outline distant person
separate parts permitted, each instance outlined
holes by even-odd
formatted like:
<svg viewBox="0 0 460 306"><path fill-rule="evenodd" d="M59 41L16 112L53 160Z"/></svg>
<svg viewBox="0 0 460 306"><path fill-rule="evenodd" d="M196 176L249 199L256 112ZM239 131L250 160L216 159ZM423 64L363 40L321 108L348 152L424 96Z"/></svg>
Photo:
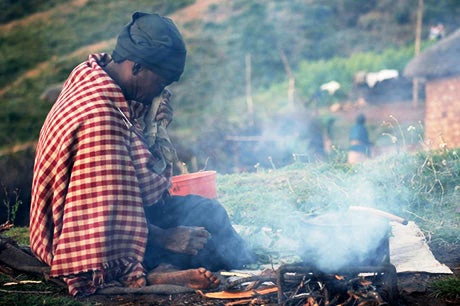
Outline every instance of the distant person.
<svg viewBox="0 0 460 306"><path fill-rule="evenodd" d="M166 128L171 121L173 114L168 95L163 95L153 122L165 122L158 129L158 138L153 147L146 143L141 124L155 97L160 95L169 84L179 80L185 66L186 50L181 34L170 19L155 14L135 13L131 22L122 29L112 54L93 54L71 72L45 121L40 133L35 159L30 218L30 246L35 255L51 267L50 276L64 279L72 296L91 295L101 288L120 285L133 288L156 284L175 284L197 289L210 289L218 286L220 279L212 272L223 269L240 268L254 259L241 237L235 231L224 208L217 201L198 196L171 196L168 192L171 182L173 154Z"/></svg>
<svg viewBox="0 0 460 306"><path fill-rule="evenodd" d="M325 144L321 121L317 118L313 118L310 123L309 128L309 136L308 149L310 153L315 160L322 160L326 157L325 148Z"/></svg>
<svg viewBox="0 0 460 306"><path fill-rule="evenodd" d="M349 137L350 145L348 155L348 163L353 164L359 163L369 158L371 154L370 150L371 148L371 143L369 140L368 131L365 125L366 119L363 114L359 114L356 118L355 125L351 128Z"/></svg>
<svg viewBox="0 0 460 306"><path fill-rule="evenodd" d="M326 130L324 138L324 149L326 154L330 154L332 151L334 140L334 130L335 118L329 118L327 121L326 126Z"/></svg>
<svg viewBox="0 0 460 306"><path fill-rule="evenodd" d="M445 35L444 25L441 23L439 23L430 27L429 39L432 40L438 40L442 39Z"/></svg>

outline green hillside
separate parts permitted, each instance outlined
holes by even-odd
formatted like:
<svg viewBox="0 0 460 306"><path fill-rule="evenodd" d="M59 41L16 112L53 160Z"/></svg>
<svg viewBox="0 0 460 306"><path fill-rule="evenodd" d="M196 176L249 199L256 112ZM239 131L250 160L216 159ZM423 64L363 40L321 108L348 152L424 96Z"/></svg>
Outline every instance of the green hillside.
<svg viewBox="0 0 460 306"><path fill-rule="evenodd" d="M346 99L350 94L353 74L360 70L370 71L389 68L401 70L413 54L413 46L417 1L369 0L249 1L213 2L199 14L192 16L193 11L173 15L194 1L108 1L51 1L45 6L41 1L2 1L4 10L0 10L0 56L0 105L4 110L0 115L0 149L36 139L45 116L51 106L39 97L49 85L63 82L73 67L85 59L90 52L110 52L120 27L129 21L132 11L145 11L170 15L183 31L189 54L185 72L180 82L171 86L176 117L170 128L179 146L193 146L188 155L197 155L202 165L207 158L215 165L226 158L227 144L221 141L228 135L260 133L264 126L293 110L287 108L287 76L283 55L296 78L296 106L308 109L310 100L322 83L337 79L342 85L342 91L336 99ZM452 0L426 0L425 4L422 37L426 39L430 25L442 21L448 33L460 26L460 2ZM248 118L246 103L246 59L251 56L251 80L256 126L247 125L255 118ZM335 100L327 99L320 102L327 106Z"/></svg>

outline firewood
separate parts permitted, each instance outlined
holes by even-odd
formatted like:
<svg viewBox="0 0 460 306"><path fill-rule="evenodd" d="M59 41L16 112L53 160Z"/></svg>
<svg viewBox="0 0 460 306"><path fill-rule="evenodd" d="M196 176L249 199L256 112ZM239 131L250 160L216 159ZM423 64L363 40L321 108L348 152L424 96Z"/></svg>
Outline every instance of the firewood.
<svg viewBox="0 0 460 306"><path fill-rule="evenodd" d="M270 287L263 289L259 289L251 291L237 292L228 292L224 291L218 292L211 292L205 293L199 290L197 292L201 295L208 298L221 299L241 299L255 297L269 294L274 293L278 291L278 288L275 286L271 287Z"/></svg>
<svg viewBox="0 0 460 306"><path fill-rule="evenodd" d="M312 297L308 297L307 299L307 303L304 305L309 306L318 306L318 304L314 298Z"/></svg>
<svg viewBox="0 0 460 306"><path fill-rule="evenodd" d="M0 262L6 265L15 270L28 273L32 273L39 274L47 276L50 272L50 267L40 261L34 256L27 253L23 250L21 248L14 240L0 236Z"/></svg>
<svg viewBox="0 0 460 306"><path fill-rule="evenodd" d="M254 300L252 299L244 299L240 300L231 302L225 304L225 306L244 305L250 305L250 303Z"/></svg>
<svg viewBox="0 0 460 306"><path fill-rule="evenodd" d="M224 305L226 306L243 305L265 305L270 304L270 299L264 299L260 297L256 297L258 298L244 299L236 301L228 302Z"/></svg>

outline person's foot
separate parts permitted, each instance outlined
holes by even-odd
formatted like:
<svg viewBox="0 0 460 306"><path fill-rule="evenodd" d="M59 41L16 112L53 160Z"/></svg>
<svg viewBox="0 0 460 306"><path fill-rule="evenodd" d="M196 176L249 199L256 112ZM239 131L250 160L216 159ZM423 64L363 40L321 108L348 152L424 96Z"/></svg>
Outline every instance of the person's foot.
<svg viewBox="0 0 460 306"><path fill-rule="evenodd" d="M159 272L155 271L155 270L148 274L147 279L149 285L164 284L172 284L181 286L185 286L194 289L210 289L215 288L219 285L220 281L213 273L209 271L204 268L200 268L196 269L193 269L176 271L172 272Z"/></svg>

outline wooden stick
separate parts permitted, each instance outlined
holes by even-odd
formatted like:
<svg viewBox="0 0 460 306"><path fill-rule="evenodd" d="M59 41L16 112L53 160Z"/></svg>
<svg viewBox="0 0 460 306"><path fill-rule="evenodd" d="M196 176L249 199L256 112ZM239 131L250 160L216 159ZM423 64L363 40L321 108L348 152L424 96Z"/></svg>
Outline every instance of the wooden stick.
<svg viewBox="0 0 460 306"><path fill-rule="evenodd" d="M27 294L50 294L55 293L52 291L42 291L24 290L25 291L17 290L8 290L0 289L0 292L7 293Z"/></svg>
<svg viewBox="0 0 460 306"><path fill-rule="evenodd" d="M241 292L228 292L224 291L218 292L213 292L203 293L202 291L198 290L197 291L199 294L203 296L208 298L223 299L241 299L255 297L270 294L278 291L278 287L274 286L275 287L269 287L264 289L260 289Z"/></svg>
<svg viewBox="0 0 460 306"><path fill-rule="evenodd" d="M160 284L158 285L152 285L139 288L117 287L110 287L98 289L95 294L102 295L114 295L135 294L154 294L165 295L185 293L191 293L196 291L190 288L176 285L168 284Z"/></svg>
<svg viewBox="0 0 460 306"><path fill-rule="evenodd" d="M368 207L358 206L350 206L348 211L354 211L367 212L384 217L392 221L395 221L404 225L408 225L408 220L390 213L380 210Z"/></svg>
<svg viewBox="0 0 460 306"><path fill-rule="evenodd" d="M5 264L11 268L23 272L36 273L38 274L49 275L51 269L47 265L43 263L33 256L28 254L22 250L21 250L19 246L15 245L15 241L6 237L0 236L0 262Z"/></svg>

